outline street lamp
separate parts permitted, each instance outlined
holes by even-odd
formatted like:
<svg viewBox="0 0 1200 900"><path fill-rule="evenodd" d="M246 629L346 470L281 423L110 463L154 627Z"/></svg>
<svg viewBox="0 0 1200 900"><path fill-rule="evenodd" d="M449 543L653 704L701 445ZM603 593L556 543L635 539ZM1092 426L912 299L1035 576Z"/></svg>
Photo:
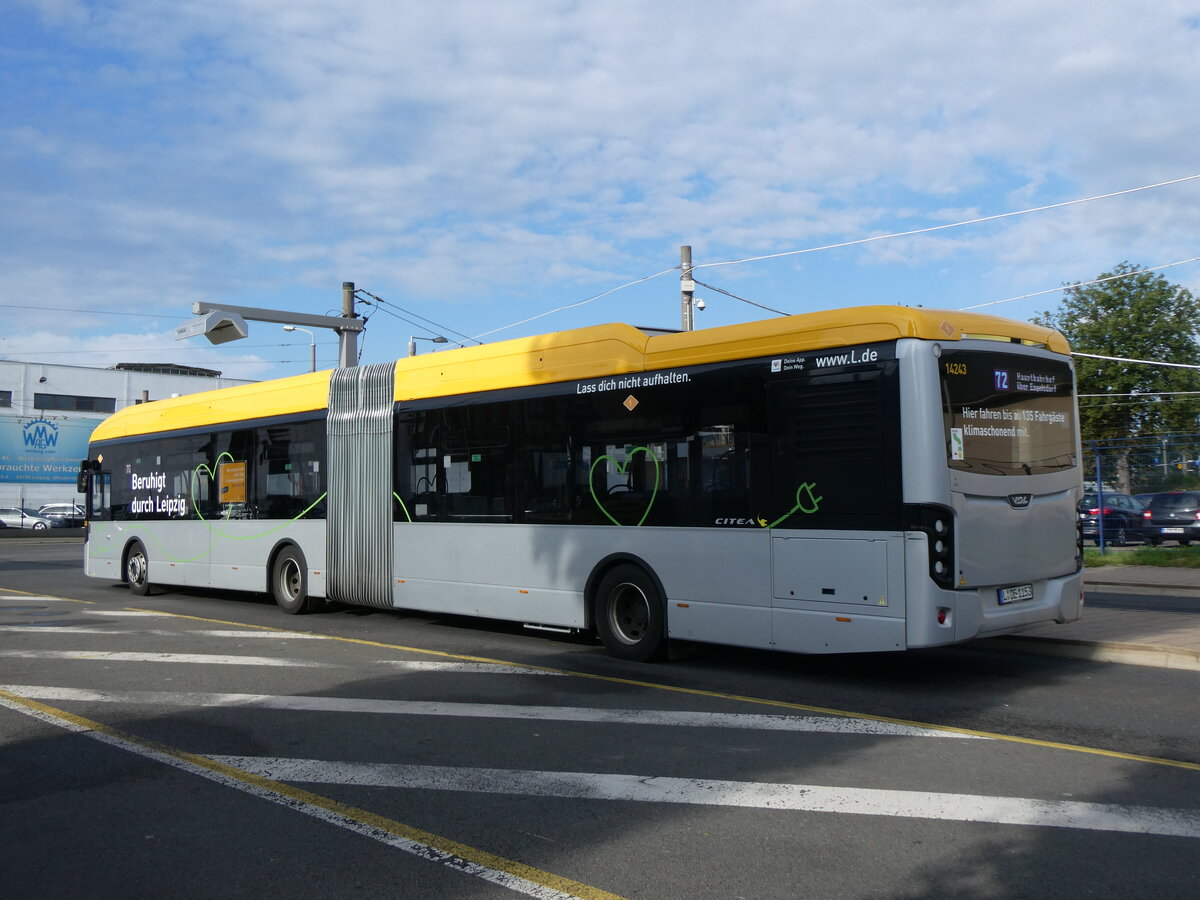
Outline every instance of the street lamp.
<svg viewBox="0 0 1200 900"><path fill-rule="evenodd" d="M315 333L307 329L292 325L283 325L283 330L287 332L300 331L304 332L310 335L310 346L311 368L312 373L316 371L316 362Z"/></svg>
<svg viewBox="0 0 1200 900"><path fill-rule="evenodd" d="M434 337L411 336L408 345L408 356L412 357L417 354L415 341L419 340L426 340L434 343L441 344L450 343L446 337L438 335Z"/></svg>

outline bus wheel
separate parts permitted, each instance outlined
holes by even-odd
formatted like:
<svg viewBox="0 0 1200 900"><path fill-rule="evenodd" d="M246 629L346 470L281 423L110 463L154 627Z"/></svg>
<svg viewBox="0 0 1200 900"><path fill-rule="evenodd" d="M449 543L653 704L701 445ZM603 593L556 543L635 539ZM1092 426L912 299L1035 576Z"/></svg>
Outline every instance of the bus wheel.
<svg viewBox="0 0 1200 900"><path fill-rule="evenodd" d="M140 541L135 541L131 546L126 557L125 568L125 579L132 594L140 596L148 595L150 586L148 579L148 562L145 549Z"/></svg>
<svg viewBox="0 0 1200 900"><path fill-rule="evenodd" d="M273 597L280 608L290 614L301 614L313 611L316 605L307 594L307 566L302 552L296 546L289 546L282 550L276 558L272 571L271 585Z"/></svg>
<svg viewBox="0 0 1200 900"><path fill-rule="evenodd" d="M615 567L602 578L596 591L594 618L597 630L608 652L618 658L636 661L649 661L663 658L666 648L664 603L656 584L641 567L624 564Z"/></svg>

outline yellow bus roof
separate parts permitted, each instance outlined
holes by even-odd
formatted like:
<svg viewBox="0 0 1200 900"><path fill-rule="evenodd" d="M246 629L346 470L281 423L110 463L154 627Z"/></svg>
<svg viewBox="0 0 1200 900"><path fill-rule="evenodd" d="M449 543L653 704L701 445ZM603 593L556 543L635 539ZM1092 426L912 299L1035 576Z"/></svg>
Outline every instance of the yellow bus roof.
<svg viewBox="0 0 1200 900"><path fill-rule="evenodd" d="M396 365L395 399L399 401L571 381L725 361L891 341L907 337L944 341L980 338L1037 345L1065 355L1070 350L1064 337L1054 330L1022 322L968 312L889 306L867 306L811 313L687 332L651 335L627 324L608 324L399 359ZM95 429L91 440L97 441L323 410L327 404L330 370L140 404L117 411Z"/></svg>

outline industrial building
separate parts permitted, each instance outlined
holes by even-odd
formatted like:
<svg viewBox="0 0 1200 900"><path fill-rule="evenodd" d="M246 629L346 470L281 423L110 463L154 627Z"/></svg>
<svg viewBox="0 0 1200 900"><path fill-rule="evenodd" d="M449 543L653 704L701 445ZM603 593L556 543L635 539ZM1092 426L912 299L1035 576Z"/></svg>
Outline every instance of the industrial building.
<svg viewBox="0 0 1200 900"><path fill-rule="evenodd" d="M224 378L219 371L173 364L124 363L105 369L0 360L0 506L37 508L48 503L83 502L75 488L80 461L86 457L89 435L99 422L118 409L143 402L245 384L247 380Z"/></svg>

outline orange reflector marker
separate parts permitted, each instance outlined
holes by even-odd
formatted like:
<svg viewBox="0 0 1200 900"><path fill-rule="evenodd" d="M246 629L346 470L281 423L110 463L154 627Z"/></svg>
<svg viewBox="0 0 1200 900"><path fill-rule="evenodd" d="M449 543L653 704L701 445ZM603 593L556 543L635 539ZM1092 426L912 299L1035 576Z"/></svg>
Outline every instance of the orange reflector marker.
<svg viewBox="0 0 1200 900"><path fill-rule="evenodd" d="M848 617L843 617L839 616L834 619L839 622L853 622L852 618Z"/></svg>
<svg viewBox="0 0 1200 900"><path fill-rule="evenodd" d="M524 589L519 589L519 593L524 594L528 594L529 592L528 590Z"/></svg>
<svg viewBox="0 0 1200 900"><path fill-rule="evenodd" d="M689 604L687 603L679 602L681 603L677 603L677 607L682 608L689 608Z"/></svg>

